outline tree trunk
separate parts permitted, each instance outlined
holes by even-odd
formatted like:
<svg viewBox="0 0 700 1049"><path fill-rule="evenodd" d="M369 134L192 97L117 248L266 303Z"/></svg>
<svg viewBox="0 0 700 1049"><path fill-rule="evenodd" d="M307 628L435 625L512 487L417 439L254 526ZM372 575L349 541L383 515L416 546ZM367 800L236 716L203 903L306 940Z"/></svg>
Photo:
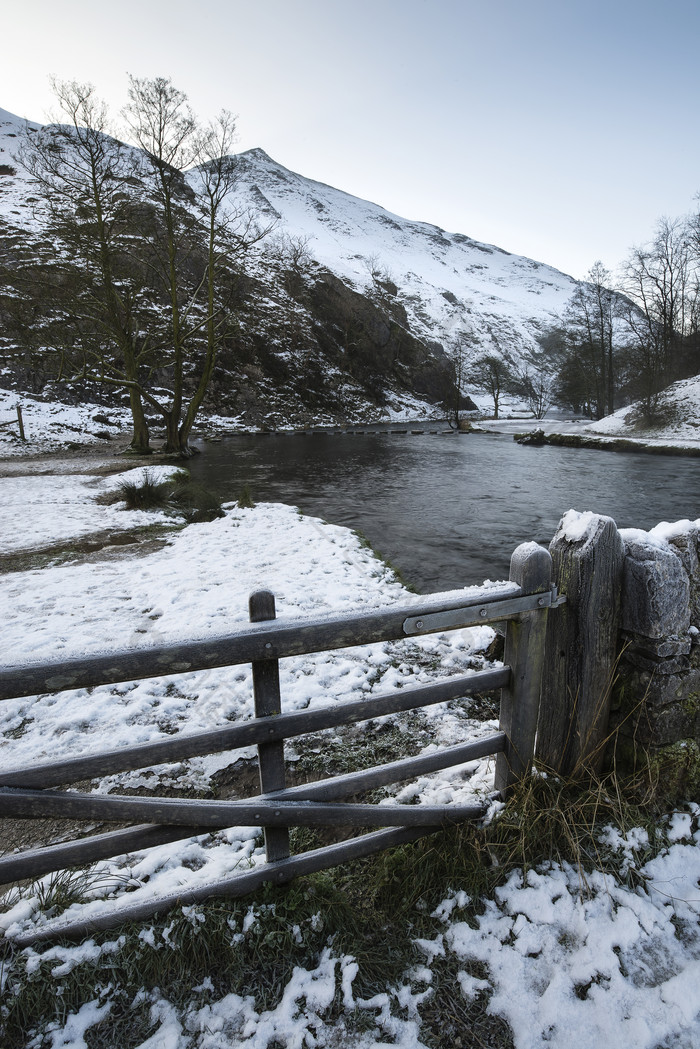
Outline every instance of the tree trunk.
<svg viewBox="0 0 700 1049"><path fill-rule="evenodd" d="M144 454L150 454L150 437L148 425L144 413L140 394L138 390L132 387L129 391L130 402L133 424L133 436L130 446L132 450Z"/></svg>
<svg viewBox="0 0 700 1049"><path fill-rule="evenodd" d="M166 425L166 442L163 448L163 452L175 455L181 458L188 458L194 455L188 443L191 427L184 424L180 425L179 414L172 408L170 411L164 414Z"/></svg>
<svg viewBox="0 0 700 1049"><path fill-rule="evenodd" d="M168 453L182 455L179 427L179 415L172 409L168 412L164 412L164 418L166 425L166 441L162 451Z"/></svg>

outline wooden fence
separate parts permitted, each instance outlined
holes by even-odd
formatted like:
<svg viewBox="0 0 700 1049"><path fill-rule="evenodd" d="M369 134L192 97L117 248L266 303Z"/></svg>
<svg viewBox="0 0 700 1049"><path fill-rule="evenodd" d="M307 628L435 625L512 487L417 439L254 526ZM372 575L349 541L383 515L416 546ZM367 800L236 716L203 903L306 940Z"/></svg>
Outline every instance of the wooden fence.
<svg viewBox="0 0 700 1049"><path fill-rule="evenodd" d="M0 428L6 428L12 426L17 425L20 438L22 441L26 440L25 435L22 411L21 404L16 404L16 420L0 422Z"/></svg>
<svg viewBox="0 0 700 1049"><path fill-rule="evenodd" d="M119 910L100 919L49 929L44 935L79 936L129 920L141 920L176 904L192 903L214 895L243 895L266 881L281 882L420 837L452 822L480 818L485 805L371 805L341 801L372 789L495 754L495 789L503 792L532 768L545 644L547 611L562 602L552 581L552 561L548 551L532 542L518 547L511 560L510 583L504 588L482 587L462 599L454 593L429 595L417 602L368 612L293 621L276 620L274 595L264 590L250 596L250 625L230 635L209 640L94 656L75 661L0 670L0 700L240 664L252 663L255 718L137 746L0 772L0 818L56 818L123 823L141 820L140 825L0 857L0 883L8 883L224 827L260 825L265 830L266 864L208 885ZM429 634L494 622L505 623L505 666L360 700L333 704L309 711L282 713L278 661L288 657ZM500 731L488 738L295 787L285 786L284 740L497 689L501 689ZM252 745L258 746L261 794L244 800L203 800L91 794L54 789L92 778ZM290 857L290 826L384 828ZM17 943L45 938L40 929Z"/></svg>

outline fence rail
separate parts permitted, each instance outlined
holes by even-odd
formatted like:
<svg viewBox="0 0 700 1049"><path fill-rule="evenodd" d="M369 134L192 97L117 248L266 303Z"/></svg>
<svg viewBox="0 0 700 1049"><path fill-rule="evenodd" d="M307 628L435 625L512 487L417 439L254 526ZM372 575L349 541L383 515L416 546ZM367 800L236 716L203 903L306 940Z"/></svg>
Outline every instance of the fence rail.
<svg viewBox="0 0 700 1049"><path fill-rule="evenodd" d="M122 909L98 921L50 927L14 941L21 944L59 935L73 937L162 911L175 902L192 902L217 894L242 895L268 879L279 882L430 833L450 822L479 818L486 808L483 804L430 806L341 802L372 789L496 754L495 790L504 791L531 769L539 704L547 611L561 602L551 581L551 557L545 549L529 542L513 553L509 585L477 588L465 595L432 595L413 603L376 611L293 621L276 621L274 596L266 590L250 595L250 625L227 637L0 671L0 700L251 662L256 716L250 721L153 743L0 772L0 818L64 818L121 823L138 819L147 823L0 858L0 882L9 882L234 825L264 827L267 863L254 870L168 898ZM278 661L286 657L417 636L492 622L506 622L505 666L358 701L335 703L310 711L282 713ZM501 731L484 739L289 788L285 781L284 742L289 739L496 689L501 688ZM232 801L89 794L51 789L91 778L258 744L261 795ZM289 856L289 826L391 827L296 856Z"/></svg>

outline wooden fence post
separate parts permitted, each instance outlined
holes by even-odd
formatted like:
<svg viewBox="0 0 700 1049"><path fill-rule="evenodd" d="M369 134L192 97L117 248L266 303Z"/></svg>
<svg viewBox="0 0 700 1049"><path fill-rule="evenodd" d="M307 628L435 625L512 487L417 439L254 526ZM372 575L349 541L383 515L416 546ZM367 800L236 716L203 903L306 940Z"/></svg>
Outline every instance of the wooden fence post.
<svg viewBox="0 0 700 1049"><path fill-rule="evenodd" d="M496 757L495 786L497 790L504 791L515 782L530 773L533 761L538 715L546 633L547 611L532 610L521 614L518 619L508 621L506 629L504 663L511 667L510 684L501 690L500 728L508 738L506 749ZM552 577L552 559L548 551L534 542L519 545L511 557L510 580L520 585L524 593L550 593Z"/></svg>
<svg viewBox="0 0 700 1049"><path fill-rule="evenodd" d="M252 668L256 718L281 714L281 703L279 677L279 660L252 661ZM259 770L261 792L266 793L285 789L284 740L258 744ZM267 861L271 862L289 857L289 830L285 827L267 827L264 831ZM274 595L270 591L262 590L251 594L249 598L250 622L259 622L276 619Z"/></svg>
<svg viewBox="0 0 700 1049"><path fill-rule="evenodd" d="M609 716L612 681L617 653L621 582L624 559L624 545L612 518L592 514L570 516L570 512L561 521L550 546L556 584L568 600L557 613L549 618L543 688L537 739L537 759L559 774L568 776L587 771L597 773L602 769Z"/></svg>
<svg viewBox="0 0 700 1049"><path fill-rule="evenodd" d="M26 440L23 422L22 409L20 404L18 403L16 407L18 425L20 440L25 441Z"/></svg>

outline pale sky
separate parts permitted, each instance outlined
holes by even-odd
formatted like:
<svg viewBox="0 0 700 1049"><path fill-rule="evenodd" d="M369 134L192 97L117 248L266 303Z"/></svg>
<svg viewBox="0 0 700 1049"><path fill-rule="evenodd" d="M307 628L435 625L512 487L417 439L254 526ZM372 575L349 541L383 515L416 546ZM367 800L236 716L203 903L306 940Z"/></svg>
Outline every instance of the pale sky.
<svg viewBox="0 0 700 1049"><path fill-rule="evenodd" d="M331 0L121 0L110 6L86 0L4 0L0 12L3 43L0 64L0 108L45 123L53 106L49 76L92 82L117 112L126 100L126 74L170 77L204 119L226 108L238 115L239 151L259 146L288 168L379 204L401 216L428 221L552 265L580 278L599 257L613 271L633 246L649 239L660 216L678 216L696 208L700 182L700 0Z"/></svg>

